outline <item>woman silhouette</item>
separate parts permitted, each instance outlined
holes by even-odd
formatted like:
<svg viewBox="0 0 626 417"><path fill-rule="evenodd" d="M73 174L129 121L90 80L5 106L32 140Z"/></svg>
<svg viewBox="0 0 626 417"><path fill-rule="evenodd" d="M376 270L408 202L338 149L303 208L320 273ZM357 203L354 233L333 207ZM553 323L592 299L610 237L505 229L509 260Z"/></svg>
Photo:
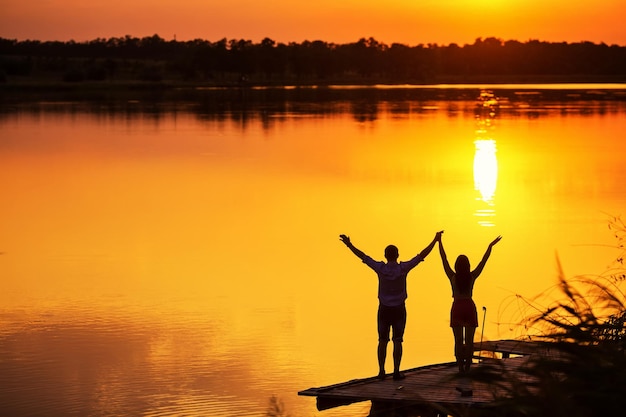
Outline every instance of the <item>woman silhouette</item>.
<svg viewBox="0 0 626 417"><path fill-rule="evenodd" d="M478 324L477 310L472 297L474 283L482 271L491 253L492 247L502 239L500 235L490 243L481 261L475 269L471 271L469 259L464 255L459 255L456 260L454 271L449 265L440 234L439 236L439 248L444 270L450 282L452 289L453 302L450 315L450 326L453 331L455 343L454 351L457 364L461 373L468 371L472 362L474 333Z"/></svg>

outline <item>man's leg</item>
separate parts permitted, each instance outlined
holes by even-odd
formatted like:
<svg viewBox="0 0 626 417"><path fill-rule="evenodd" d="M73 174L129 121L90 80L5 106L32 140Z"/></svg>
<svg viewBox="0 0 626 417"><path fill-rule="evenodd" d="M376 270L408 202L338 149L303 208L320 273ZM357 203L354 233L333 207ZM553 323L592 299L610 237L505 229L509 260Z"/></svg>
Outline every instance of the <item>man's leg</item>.
<svg viewBox="0 0 626 417"><path fill-rule="evenodd" d="M394 350L393 348L394 370L394 379L403 379L404 375L400 372L400 368L403 351L402 340L394 340L393 343Z"/></svg>
<svg viewBox="0 0 626 417"><path fill-rule="evenodd" d="M386 340L379 340L378 346L378 350L377 354L378 358L379 370L378 378L380 379L384 379L386 374L385 371L385 365L387 349L388 341Z"/></svg>
<svg viewBox="0 0 626 417"><path fill-rule="evenodd" d="M390 327L390 323L388 319L387 314L383 306L379 305L378 313L377 317L378 335L378 346L377 353L379 368L378 379L384 379L386 375L385 368L385 364L387 352L387 347L389 340Z"/></svg>
<svg viewBox="0 0 626 417"><path fill-rule="evenodd" d="M400 372L400 368L403 351L403 336L406 325L406 309L404 305L401 305L395 311L394 318L392 323L393 335L392 339L394 347L393 353L394 365L394 371L393 378L396 380L404 379L404 375Z"/></svg>

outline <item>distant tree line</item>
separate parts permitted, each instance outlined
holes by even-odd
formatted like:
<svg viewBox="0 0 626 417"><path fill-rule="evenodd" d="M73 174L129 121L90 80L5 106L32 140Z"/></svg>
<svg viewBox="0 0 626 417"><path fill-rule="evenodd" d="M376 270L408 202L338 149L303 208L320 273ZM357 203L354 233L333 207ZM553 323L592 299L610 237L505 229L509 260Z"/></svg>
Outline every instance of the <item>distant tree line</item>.
<svg viewBox="0 0 626 417"><path fill-rule="evenodd" d="M555 43L532 40L521 42L513 40L505 41L493 37L476 39L474 43L461 46L453 43L445 46L434 44L410 46L398 43L388 45L371 38L363 38L354 43L338 44L316 40L284 44L265 37L259 44L246 40L224 39L214 42L199 39L187 41L165 40L157 35L140 38L128 36L77 42L0 39L0 80L10 82L15 76L65 81L102 80L178 81L223 84L248 82L254 84L356 82L367 83L505 82L536 82L543 79L556 82L581 81L626 82L626 46L597 44L591 42Z"/></svg>

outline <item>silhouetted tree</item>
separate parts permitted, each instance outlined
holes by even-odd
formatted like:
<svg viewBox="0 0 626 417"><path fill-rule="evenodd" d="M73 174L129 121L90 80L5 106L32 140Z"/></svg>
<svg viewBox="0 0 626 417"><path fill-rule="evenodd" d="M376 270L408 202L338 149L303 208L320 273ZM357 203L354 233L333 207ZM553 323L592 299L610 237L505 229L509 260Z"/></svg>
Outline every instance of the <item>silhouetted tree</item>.
<svg viewBox="0 0 626 417"><path fill-rule="evenodd" d="M128 36L105 39L99 38L85 42L0 39L0 70L9 78L13 76L35 76L43 72L62 74L81 70L86 78L99 79L110 77L134 79L138 73L145 72L143 78L149 78L146 73L159 73L161 78L226 82L244 76L256 82L279 82L287 80L298 82L382 82L395 83L418 82L434 82L451 77L485 80L489 77L516 77L519 81L540 76L554 76L567 81L576 77L597 80L626 81L626 47L586 42L568 44L564 42L554 43L531 40L523 43L515 40L504 41L493 37L475 39L474 43L461 46L453 43L445 46L435 44L408 46L397 42L389 46L372 38L362 38L353 43L339 44L328 43L320 40L283 44L266 37L259 44L243 39L222 39L215 42L199 39L188 41L166 40L156 35L140 38Z"/></svg>

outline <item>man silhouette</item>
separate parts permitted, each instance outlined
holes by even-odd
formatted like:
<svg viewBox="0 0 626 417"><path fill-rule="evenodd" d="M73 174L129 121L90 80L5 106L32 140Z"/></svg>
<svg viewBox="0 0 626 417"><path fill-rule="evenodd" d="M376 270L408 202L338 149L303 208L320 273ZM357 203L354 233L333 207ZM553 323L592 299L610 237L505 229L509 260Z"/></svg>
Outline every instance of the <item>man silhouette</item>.
<svg viewBox="0 0 626 417"><path fill-rule="evenodd" d="M385 248L385 257L388 262L375 261L352 244L350 238L344 234L340 235L340 240L358 257L368 266L378 274L378 293L379 305L377 318L378 326L378 348L377 352L379 368L378 378L382 380L386 378L385 365L390 329L392 329L393 353L394 370L393 375L393 380L400 380L405 377L400 371L400 366L403 350L402 345L404 332L406 324L406 312L405 301L407 297L407 287L406 282L407 274L422 261L432 250L443 231L439 231L429 245L413 258L405 262L398 262L399 252L396 246L390 245Z"/></svg>

